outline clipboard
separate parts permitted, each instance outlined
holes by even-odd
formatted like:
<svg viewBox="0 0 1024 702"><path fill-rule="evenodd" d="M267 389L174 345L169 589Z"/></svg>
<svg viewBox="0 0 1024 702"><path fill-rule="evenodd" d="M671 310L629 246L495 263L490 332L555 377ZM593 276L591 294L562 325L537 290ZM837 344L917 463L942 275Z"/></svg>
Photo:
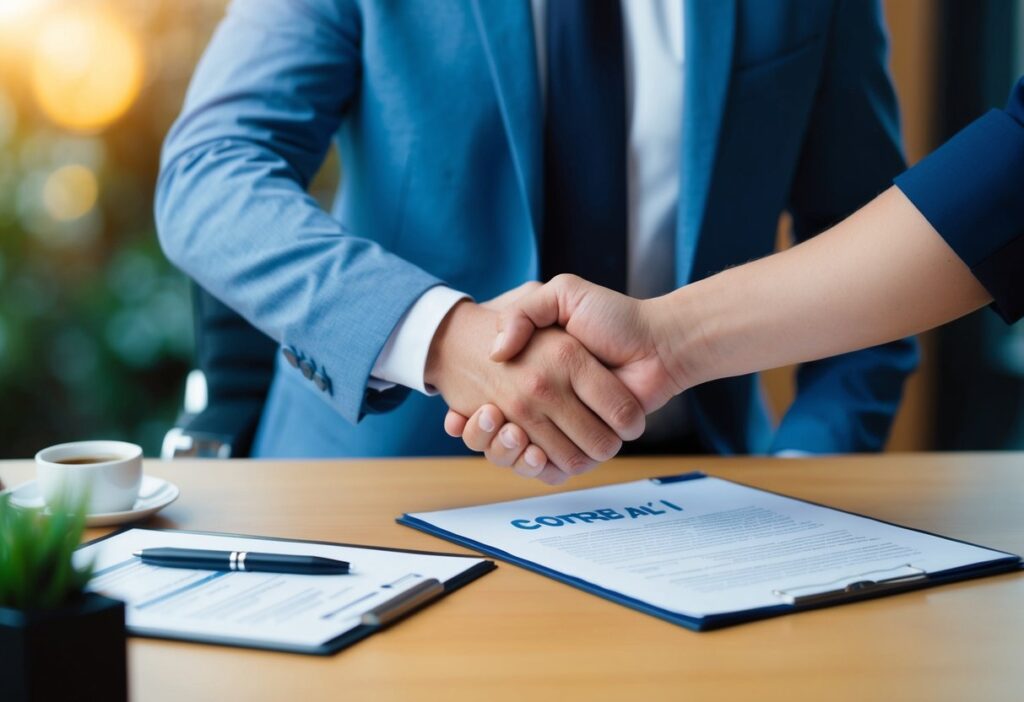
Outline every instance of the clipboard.
<svg viewBox="0 0 1024 702"><path fill-rule="evenodd" d="M771 589L777 604L702 616L690 616L573 575L434 524L428 516L407 513L396 519L398 523L417 529L512 564L520 566L603 598L694 631L707 631L752 621L879 597L949 583L1019 570L1024 564L1019 556L983 547L964 541L846 511L733 482L714 478L730 484L830 511L942 540L991 551L996 556L967 566L937 571L922 569L909 562L893 568L854 571L833 582L808 581L802 585ZM704 472L691 472L648 479L652 485L670 485L709 478Z"/></svg>
<svg viewBox="0 0 1024 702"><path fill-rule="evenodd" d="M268 638L259 640L207 633L186 633L134 626L127 621L127 632L135 637L185 641L226 646L325 656L333 654L397 623L495 569L495 562L470 555L382 547L313 540L291 539L250 535L171 529L143 529L136 527L127 527L82 544L77 551L87 555L89 549L134 531L235 539L250 541L264 541L270 544L305 544L313 546L340 547L378 553L407 554L420 557L467 560L466 567L447 579L425 578L415 585L386 598L360 613L360 624L318 644L287 643ZM341 577L347 576L303 576L308 578ZM358 559L353 559L354 568L358 563ZM275 551L272 546L266 551Z"/></svg>

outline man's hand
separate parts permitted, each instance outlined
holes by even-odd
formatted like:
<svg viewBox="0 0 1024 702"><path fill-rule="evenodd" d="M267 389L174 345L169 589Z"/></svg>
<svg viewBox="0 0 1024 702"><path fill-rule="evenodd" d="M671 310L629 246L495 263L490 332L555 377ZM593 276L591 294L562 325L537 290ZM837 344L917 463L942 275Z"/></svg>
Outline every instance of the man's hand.
<svg viewBox="0 0 1024 702"><path fill-rule="evenodd" d="M498 323L498 313L464 300L456 305L444 320L434 337L427 361L425 381L439 390L451 409L468 416L486 403L496 403L510 422L522 428L518 435L525 450L527 437L544 452L520 450L513 464L519 473L538 476L551 483L563 482L566 477L583 472L616 455L623 441L637 438L644 430L644 409L622 383L576 340L562 330L548 329L537 332L527 347L512 360L497 365L489 359ZM535 466L540 456L546 460Z"/></svg>
<svg viewBox="0 0 1024 702"><path fill-rule="evenodd" d="M593 284L571 275L560 275L547 284L526 293L506 306L499 315L499 333L492 350L492 358L502 363L514 358L527 344L537 329L557 324L563 327L601 361L608 366L641 403L647 413L653 412L688 386L685 371L671 355L664 322L656 301L640 301ZM446 431L455 436L461 436L471 449L483 451L491 461L501 465L512 465L523 454L536 452L538 447L518 445L523 436L514 424L505 424L506 418L496 406L481 406L470 419L451 411L445 421Z"/></svg>
<svg viewBox="0 0 1024 702"><path fill-rule="evenodd" d="M664 330L655 322L652 301L641 301L588 282L576 276L564 274L510 302L499 314L498 333L491 355L493 360L503 362L515 357L526 345L536 330L557 324L578 340L601 361L611 368L643 405L645 412L650 413L662 406L683 388L673 375L667 344L660 343Z"/></svg>

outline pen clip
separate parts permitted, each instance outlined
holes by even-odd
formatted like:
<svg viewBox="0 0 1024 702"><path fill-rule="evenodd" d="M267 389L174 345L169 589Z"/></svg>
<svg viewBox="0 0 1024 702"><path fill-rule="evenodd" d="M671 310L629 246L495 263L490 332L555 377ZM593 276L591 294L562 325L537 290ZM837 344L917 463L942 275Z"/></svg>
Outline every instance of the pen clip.
<svg viewBox="0 0 1024 702"><path fill-rule="evenodd" d="M428 578L381 604L363 613L360 618L362 624L373 626L385 626L396 620L443 593L445 587L435 578Z"/></svg>
<svg viewBox="0 0 1024 702"><path fill-rule="evenodd" d="M870 571L845 577L825 583L820 583L773 590L772 593L789 604L798 606L847 599L852 595L869 593L900 588L910 584L926 580L928 576L927 572L910 564L903 564L893 568ZM893 574L888 577L873 577L879 574ZM898 574L893 571L903 571Z"/></svg>

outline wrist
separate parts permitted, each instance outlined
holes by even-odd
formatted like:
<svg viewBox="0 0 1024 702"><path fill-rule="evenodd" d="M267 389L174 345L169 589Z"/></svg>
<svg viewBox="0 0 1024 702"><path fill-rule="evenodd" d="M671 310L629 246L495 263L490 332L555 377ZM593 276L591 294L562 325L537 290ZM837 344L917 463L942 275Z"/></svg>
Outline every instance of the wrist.
<svg viewBox="0 0 1024 702"><path fill-rule="evenodd" d="M428 290L419 297L398 322L381 351L371 371L369 386L374 389L385 389L396 384L404 386L428 395L436 394L437 390L425 382L426 363L431 343L441 322L458 302L468 298L465 294L443 285L438 285Z"/></svg>
<svg viewBox="0 0 1024 702"><path fill-rule="evenodd" d="M462 372L466 372L466 364L459 359L475 353L479 358L487 358L489 349L496 332L493 314L467 299L456 303L442 320L435 333L430 345L424 370L424 380L427 385L435 387L444 395L447 379L452 368L460 368Z"/></svg>
<svg viewBox="0 0 1024 702"><path fill-rule="evenodd" d="M709 321L703 312L708 308L700 303L698 283L685 286L667 295L644 301L644 312L655 343L655 347L663 365L680 392L718 377L715 373L715 357Z"/></svg>

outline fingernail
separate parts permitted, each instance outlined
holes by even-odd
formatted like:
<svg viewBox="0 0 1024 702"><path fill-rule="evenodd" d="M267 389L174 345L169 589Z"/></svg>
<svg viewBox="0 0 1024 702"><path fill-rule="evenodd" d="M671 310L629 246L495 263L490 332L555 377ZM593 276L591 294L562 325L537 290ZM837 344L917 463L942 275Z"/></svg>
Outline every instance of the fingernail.
<svg viewBox="0 0 1024 702"><path fill-rule="evenodd" d="M519 443L513 432L509 429L504 429L500 435L501 443L508 449L518 449Z"/></svg>
<svg viewBox="0 0 1024 702"><path fill-rule="evenodd" d="M504 336L504 332L499 332L496 337L493 345L491 351L492 356L499 352L503 344Z"/></svg>
<svg viewBox="0 0 1024 702"><path fill-rule="evenodd" d="M533 468L539 468L543 467L543 463L541 462L539 457L535 454L531 452L526 453L525 460L528 465Z"/></svg>
<svg viewBox="0 0 1024 702"><path fill-rule="evenodd" d="M479 425L482 430L486 432L492 432L495 428L495 424L488 412L483 412L479 418Z"/></svg>

